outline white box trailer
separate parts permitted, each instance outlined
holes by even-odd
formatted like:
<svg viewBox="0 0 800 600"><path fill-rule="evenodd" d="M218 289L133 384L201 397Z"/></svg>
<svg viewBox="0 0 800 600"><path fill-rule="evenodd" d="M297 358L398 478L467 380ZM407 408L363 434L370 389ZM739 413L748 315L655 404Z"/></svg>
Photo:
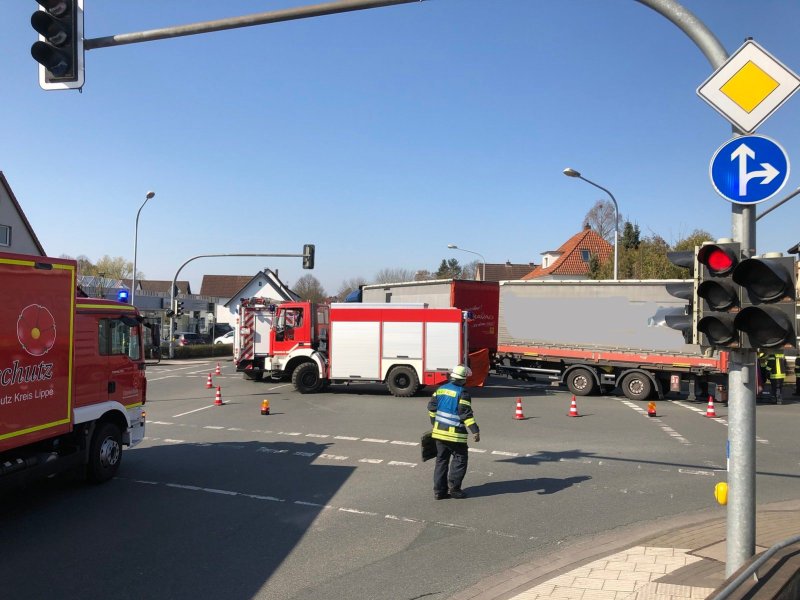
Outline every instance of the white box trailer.
<svg viewBox="0 0 800 600"><path fill-rule="evenodd" d="M686 301L669 295L665 285L680 283L684 280L563 281L501 281L497 357L500 371L516 376L543 377L563 383L576 395L586 395L599 391L609 391L618 385L629 399L644 400L655 392L661 398L665 391L679 389L681 381L724 384L727 371L727 352L703 353L699 346L685 343L680 332L665 325L665 316L678 314L685 310Z"/></svg>

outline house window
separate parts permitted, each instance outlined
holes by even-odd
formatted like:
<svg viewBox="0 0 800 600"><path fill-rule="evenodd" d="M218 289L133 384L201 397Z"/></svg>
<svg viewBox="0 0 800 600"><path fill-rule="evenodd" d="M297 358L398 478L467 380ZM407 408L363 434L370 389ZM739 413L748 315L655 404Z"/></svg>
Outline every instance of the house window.
<svg viewBox="0 0 800 600"><path fill-rule="evenodd" d="M0 225L0 246L6 246L6 247L10 246L11 238L11 227L4 225Z"/></svg>
<svg viewBox="0 0 800 600"><path fill-rule="evenodd" d="M587 263L590 261L591 255L589 250L583 249L579 252L581 252L581 257L582 261Z"/></svg>

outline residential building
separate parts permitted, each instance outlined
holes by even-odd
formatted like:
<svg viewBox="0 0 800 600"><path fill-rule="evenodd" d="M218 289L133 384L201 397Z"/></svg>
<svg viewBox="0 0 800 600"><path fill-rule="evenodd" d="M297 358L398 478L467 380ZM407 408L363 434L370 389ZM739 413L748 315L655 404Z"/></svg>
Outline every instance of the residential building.
<svg viewBox="0 0 800 600"><path fill-rule="evenodd" d="M521 278L524 280L537 279L564 280L572 280L587 279L589 271L589 266L592 255L596 255L601 263L611 259L613 255L613 247L587 224L582 231L574 235L557 250L551 250L542 253L542 264Z"/></svg>
<svg viewBox="0 0 800 600"><path fill-rule="evenodd" d="M0 171L0 251L42 256L46 255L43 248L8 183L2 171Z"/></svg>

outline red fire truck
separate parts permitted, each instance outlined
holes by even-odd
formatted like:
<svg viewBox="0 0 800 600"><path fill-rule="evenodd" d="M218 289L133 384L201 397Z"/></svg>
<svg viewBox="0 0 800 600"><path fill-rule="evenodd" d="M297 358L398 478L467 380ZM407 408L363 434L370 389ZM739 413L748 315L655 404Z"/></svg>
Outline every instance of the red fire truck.
<svg viewBox="0 0 800 600"><path fill-rule="evenodd" d="M289 378L300 393L316 392L328 383L377 382L385 383L393 395L403 397L412 396L420 387L439 384L447 380L449 369L463 361L463 350L466 346L465 320L461 310L454 308L429 308L422 304L369 304L335 303L329 306L303 302L287 302L277 306L260 297L242 301L234 350L237 369L250 379L260 379L265 375L275 378Z"/></svg>
<svg viewBox="0 0 800 600"><path fill-rule="evenodd" d="M75 467L84 467L90 480L100 482L112 478L120 466L122 445L134 446L144 438L146 387L141 320L133 306L108 300L76 297L76 261L15 254L0 253L0 287L3 291L0 307L0 489L14 486L27 480Z"/></svg>

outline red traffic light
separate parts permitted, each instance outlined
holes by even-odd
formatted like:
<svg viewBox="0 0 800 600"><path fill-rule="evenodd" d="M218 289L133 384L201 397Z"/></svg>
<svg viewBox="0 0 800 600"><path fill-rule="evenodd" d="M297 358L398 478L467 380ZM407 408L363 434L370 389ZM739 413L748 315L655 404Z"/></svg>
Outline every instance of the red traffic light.
<svg viewBox="0 0 800 600"><path fill-rule="evenodd" d="M699 262L706 266L712 276L723 276L728 274L737 266L739 259L734 248L721 244L708 244L701 247L697 256ZM738 244L734 247L738 248Z"/></svg>

